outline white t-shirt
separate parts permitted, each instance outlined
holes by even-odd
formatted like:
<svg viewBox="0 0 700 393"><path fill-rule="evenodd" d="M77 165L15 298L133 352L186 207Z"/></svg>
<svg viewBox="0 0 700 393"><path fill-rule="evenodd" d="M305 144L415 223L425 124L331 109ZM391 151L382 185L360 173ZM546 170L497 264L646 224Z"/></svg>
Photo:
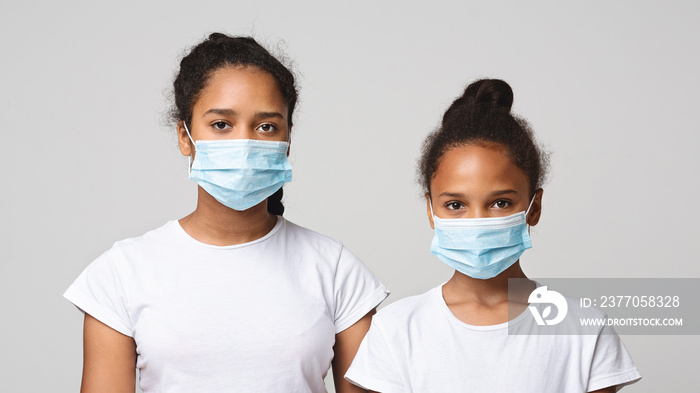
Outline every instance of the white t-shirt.
<svg viewBox="0 0 700 393"><path fill-rule="evenodd" d="M356 385L383 393L406 392L476 392L501 393L536 392L576 393L592 391L610 386L633 383L641 377L620 339L613 331L601 332L597 335L508 335L508 325L528 322L527 313L523 313L511 321L499 325L485 326L468 325L454 316L444 301L441 285L424 294L403 299L388 306L374 316L371 327L345 377Z"/></svg>
<svg viewBox="0 0 700 393"><path fill-rule="evenodd" d="M389 293L363 263L337 241L296 225L280 217L275 226L266 236L251 242L230 246L214 246L202 243L189 236L175 220L140 237L120 241L89 265L63 295L79 308L117 331L135 339L141 390L149 392L325 392L324 378L331 364L335 335L352 325L380 303Z"/></svg>

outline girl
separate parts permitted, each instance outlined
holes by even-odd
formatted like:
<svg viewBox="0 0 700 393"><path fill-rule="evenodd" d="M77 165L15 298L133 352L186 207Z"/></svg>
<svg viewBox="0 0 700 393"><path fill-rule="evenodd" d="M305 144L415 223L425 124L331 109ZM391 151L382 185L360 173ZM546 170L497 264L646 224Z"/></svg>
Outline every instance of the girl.
<svg viewBox="0 0 700 393"><path fill-rule="evenodd" d="M533 135L525 121L510 114L513 95L508 84L500 80L480 80L467 87L462 97L454 101L443 117L442 126L425 140L419 167L430 225L436 230L430 251L456 270L453 277L446 283L422 295L406 298L387 307L376 316L345 378L360 386L383 393L402 392L613 392L621 386L638 380L640 376L618 336L609 328L600 329L595 335L550 335L522 334L532 322L525 313L529 295L537 284L527 280L518 259L530 245L528 225L538 224L542 208L542 185L546 167L546 157L533 141ZM508 289L509 279L515 278L526 284Z"/></svg>
<svg viewBox="0 0 700 393"><path fill-rule="evenodd" d="M342 379L370 323L371 313L389 293L367 268L340 243L283 219L282 184L291 180L291 168L287 160L297 94L293 74L253 39L214 33L183 58L174 84L175 106L172 112L177 125L180 152L191 159L189 177L199 185L197 207L191 214L138 237L119 242L87 267L64 295L85 313L82 392L135 392L135 368L140 370L140 388L145 392L325 392L324 378L332 363L338 392L362 391Z"/></svg>

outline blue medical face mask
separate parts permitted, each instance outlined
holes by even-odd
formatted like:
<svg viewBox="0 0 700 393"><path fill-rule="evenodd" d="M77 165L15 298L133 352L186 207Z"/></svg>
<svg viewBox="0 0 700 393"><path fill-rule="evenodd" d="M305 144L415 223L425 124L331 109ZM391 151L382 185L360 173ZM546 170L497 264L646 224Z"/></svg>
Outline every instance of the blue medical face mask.
<svg viewBox="0 0 700 393"><path fill-rule="evenodd" d="M257 205L281 188L283 184L292 180L292 169L287 157L289 142L268 141L245 139L219 140L203 140L193 141L190 133L185 123L186 131L195 148L195 160L190 164L189 179L195 181L208 193L229 208L239 211L246 210Z"/></svg>
<svg viewBox="0 0 700 393"><path fill-rule="evenodd" d="M468 276L479 279L488 279L498 275L516 262L525 250L532 247L526 221L526 217L534 200L534 196L526 211L503 217L452 219L441 219L432 212L432 201L430 206L435 228L435 232L431 247L431 253L435 255L445 263L458 271Z"/></svg>

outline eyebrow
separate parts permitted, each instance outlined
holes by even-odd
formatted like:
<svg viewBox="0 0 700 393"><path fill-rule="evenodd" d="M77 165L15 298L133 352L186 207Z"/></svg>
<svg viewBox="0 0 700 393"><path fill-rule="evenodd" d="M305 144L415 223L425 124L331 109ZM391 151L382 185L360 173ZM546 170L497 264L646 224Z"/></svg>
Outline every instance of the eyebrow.
<svg viewBox="0 0 700 393"><path fill-rule="evenodd" d="M283 119L284 117L281 113L277 112L259 112L255 114L255 118L257 119L270 118L278 118Z"/></svg>
<svg viewBox="0 0 700 393"><path fill-rule="evenodd" d="M460 198L464 196L464 194L460 193L444 192L438 196L442 197L445 196L449 197Z"/></svg>
<svg viewBox="0 0 700 393"><path fill-rule="evenodd" d="M213 114L225 116L235 116L236 114L235 110L230 109L226 109L212 108L204 113L201 117L204 117L210 114Z"/></svg>
<svg viewBox="0 0 700 393"><path fill-rule="evenodd" d="M514 190L510 189L505 189L507 190L501 190L492 192L492 193L489 195L493 197L508 194L518 194L518 192Z"/></svg>
<svg viewBox="0 0 700 393"><path fill-rule="evenodd" d="M495 191L490 194L490 197L501 196L501 195L512 194L518 194L518 192L514 190L510 189L505 189L507 190L501 190ZM446 196L447 197L459 198L463 198L465 194L459 193L449 192L445 192L441 194L440 193L440 197Z"/></svg>
<svg viewBox="0 0 700 393"><path fill-rule="evenodd" d="M202 117L212 114L232 117L237 115L237 112L234 110L226 108L212 108L204 113ZM281 113L277 112L258 112L253 116L257 119L274 118L278 118L282 119L285 117Z"/></svg>

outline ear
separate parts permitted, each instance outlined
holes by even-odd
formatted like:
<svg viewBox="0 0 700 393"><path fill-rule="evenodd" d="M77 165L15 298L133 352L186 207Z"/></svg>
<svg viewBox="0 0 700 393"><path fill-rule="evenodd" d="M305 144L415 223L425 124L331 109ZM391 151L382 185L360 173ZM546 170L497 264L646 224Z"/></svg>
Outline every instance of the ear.
<svg viewBox="0 0 700 393"><path fill-rule="evenodd" d="M538 189L535 194L533 202L529 212L528 217L526 217L527 224L531 226L535 226L539 222L541 215L542 207L542 203L543 189Z"/></svg>
<svg viewBox="0 0 700 393"><path fill-rule="evenodd" d="M288 142L287 157L289 157L291 145L292 141L291 142L291 137L292 125L290 124L288 131Z"/></svg>
<svg viewBox="0 0 700 393"><path fill-rule="evenodd" d="M425 193L426 202L427 216L428 216L430 225L433 230L434 228L434 223L431 208L431 198L429 193Z"/></svg>
<svg viewBox="0 0 700 393"><path fill-rule="evenodd" d="M191 156L193 149L193 147L190 139L184 126L184 121L179 121L177 125L178 144L182 155L187 156Z"/></svg>

